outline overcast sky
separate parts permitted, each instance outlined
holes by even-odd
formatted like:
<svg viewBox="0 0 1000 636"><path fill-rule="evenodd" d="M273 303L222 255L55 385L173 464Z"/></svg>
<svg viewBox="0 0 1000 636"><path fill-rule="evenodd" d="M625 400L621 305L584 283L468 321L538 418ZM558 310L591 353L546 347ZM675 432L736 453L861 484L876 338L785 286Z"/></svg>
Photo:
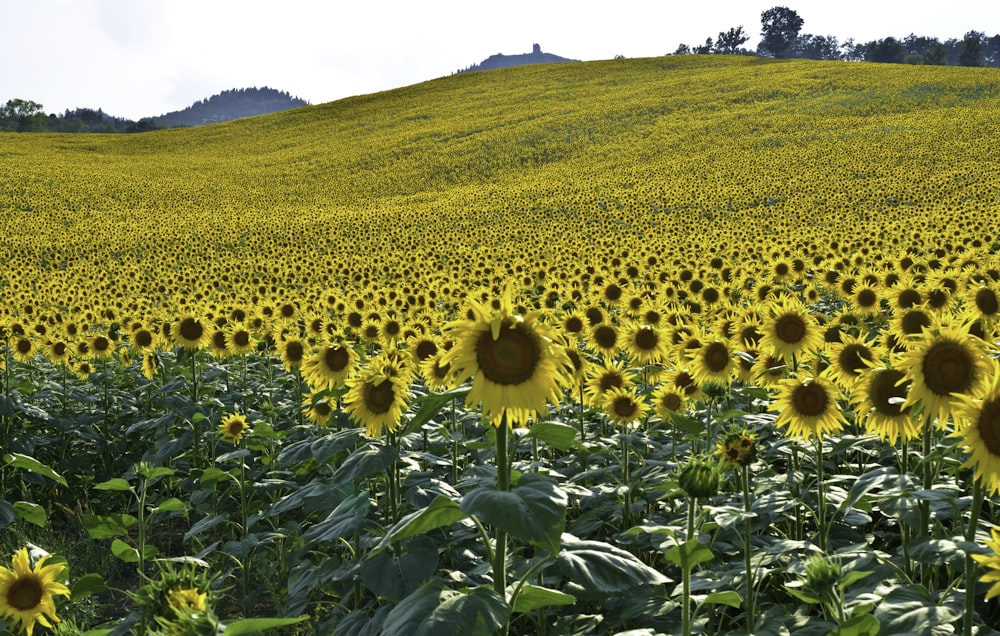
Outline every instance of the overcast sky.
<svg viewBox="0 0 1000 636"><path fill-rule="evenodd" d="M175 111L227 89L269 86L316 104L408 85L451 74L497 53L514 54L530 52L535 42L546 52L582 60L660 56L674 51L680 43L696 44L742 24L753 48L759 40L761 11L780 4L796 11L804 21L803 32L864 42L889 36L902 37L912 33L945 39L962 37L969 30L1000 34L1000 8L993 2L846 0L719 0L708 2L661 0L489 0L165 0L0 0L0 105L15 97L40 102L48 114L79 107L102 108L107 114L133 119Z"/></svg>

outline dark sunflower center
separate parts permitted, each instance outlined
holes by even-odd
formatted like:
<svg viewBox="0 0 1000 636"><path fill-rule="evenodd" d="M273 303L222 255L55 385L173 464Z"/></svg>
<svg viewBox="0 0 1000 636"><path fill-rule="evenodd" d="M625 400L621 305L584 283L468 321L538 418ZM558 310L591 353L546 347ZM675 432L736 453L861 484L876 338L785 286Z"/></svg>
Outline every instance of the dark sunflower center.
<svg viewBox="0 0 1000 636"><path fill-rule="evenodd" d="M757 347L761 338L761 334L755 326L748 326L741 330L740 337L746 346L753 348Z"/></svg>
<svg viewBox="0 0 1000 636"><path fill-rule="evenodd" d="M238 420L233 420L228 424L227 428L227 432L229 436L234 438L242 434L243 430L243 425L242 421Z"/></svg>
<svg viewBox="0 0 1000 636"><path fill-rule="evenodd" d="M30 352L32 348L32 344L31 341L24 339L19 339L16 344L16 348L18 352L22 354L26 354Z"/></svg>
<svg viewBox="0 0 1000 636"><path fill-rule="evenodd" d="M421 361L425 360L436 354L438 347L432 340L421 340L416 347L417 358Z"/></svg>
<svg viewBox="0 0 1000 636"><path fill-rule="evenodd" d="M605 317L599 308L591 307L586 310L585 314L588 321L591 326L596 325L601 323Z"/></svg>
<svg viewBox="0 0 1000 636"><path fill-rule="evenodd" d="M903 372L893 369L884 369L875 372L871 379L868 393L875 410L881 414L891 417L900 416L903 412L903 402L899 400L891 401L895 398L902 399L906 397L907 389L905 385L897 386L904 376Z"/></svg>
<svg viewBox="0 0 1000 636"><path fill-rule="evenodd" d="M929 316L924 312L920 310L911 310L902 317L900 324L904 333L910 335L920 334L923 328L931 325Z"/></svg>
<svg viewBox="0 0 1000 636"><path fill-rule="evenodd" d="M693 377L688 371L683 371L678 373L675 379L675 386L684 391L685 395L692 395L698 390L698 386L696 385Z"/></svg>
<svg viewBox="0 0 1000 636"><path fill-rule="evenodd" d="M678 411L681 405L681 400L680 396L674 393L667 393L660 401L661 405L667 410L674 412Z"/></svg>
<svg viewBox="0 0 1000 636"><path fill-rule="evenodd" d="M636 347L642 351L651 351L655 350L659 342L659 336L655 330L648 328L641 328L636 333L634 342Z"/></svg>
<svg viewBox="0 0 1000 636"><path fill-rule="evenodd" d="M948 303L949 297L947 291L940 289L934 289L929 292L928 299L929 304L932 308L939 309L946 306Z"/></svg>
<svg viewBox="0 0 1000 636"><path fill-rule="evenodd" d="M719 373L725 370L730 362L730 357L728 348L724 343L718 342L713 342L704 348L703 359L706 368L713 373Z"/></svg>
<svg viewBox="0 0 1000 636"><path fill-rule="evenodd" d="M980 437L990 454L995 457L1000 457L1000 399L994 399L985 402L982 407L979 417L976 424Z"/></svg>
<svg viewBox="0 0 1000 636"><path fill-rule="evenodd" d="M859 306L867 308L875 305L878 301L878 297L874 290L868 289L866 288L859 292L856 298L856 301Z"/></svg>
<svg viewBox="0 0 1000 636"><path fill-rule="evenodd" d="M18 611L28 611L33 610L38 607L42 600L43 594L43 588L41 582L34 576L24 576L15 580L8 589L6 601L9 606Z"/></svg>
<svg viewBox="0 0 1000 636"><path fill-rule="evenodd" d="M239 330L234 332L232 338L233 342L236 346L243 347L249 346L250 340L250 335L248 331L243 330Z"/></svg>
<svg viewBox="0 0 1000 636"><path fill-rule="evenodd" d="M830 401L830 397L827 392L826 388L818 383L812 382L812 383L800 385L793 392L791 402L796 412L803 416L810 417L823 415L826 411Z"/></svg>
<svg viewBox="0 0 1000 636"><path fill-rule="evenodd" d="M152 333L149 331L144 329L137 332L134 337L137 345L144 348L152 345L153 339Z"/></svg>
<svg viewBox="0 0 1000 636"><path fill-rule="evenodd" d="M279 312L282 317L289 318L295 315L295 309L293 305L285 303L279 308Z"/></svg>
<svg viewBox="0 0 1000 636"><path fill-rule="evenodd" d="M621 418L627 418L631 417L636 413L638 406L629 396L620 396L615 399L612 406L615 415Z"/></svg>
<svg viewBox="0 0 1000 636"><path fill-rule="evenodd" d="M110 345L110 341L106 337L102 336L99 336L94 339L93 344L95 350L100 352L107 351Z"/></svg>
<svg viewBox="0 0 1000 636"><path fill-rule="evenodd" d="M214 346L219 349L225 349L227 346L226 334L221 331L215 331L212 336L212 341Z"/></svg>
<svg viewBox="0 0 1000 636"><path fill-rule="evenodd" d="M866 346L859 344L851 344L846 346L842 349L838 358L838 362L841 368L852 375L858 375L866 366L865 361L871 361L873 358L871 351Z"/></svg>
<svg viewBox="0 0 1000 636"><path fill-rule="evenodd" d="M991 316L997 314L1000 309L1000 303L995 292L990 289L980 289L975 296L975 303L980 312L987 316Z"/></svg>
<svg viewBox="0 0 1000 636"><path fill-rule="evenodd" d="M805 337L807 328L804 320L799 315L792 313L781 315L775 322L774 327L774 333L776 337L784 343L793 344L800 342Z"/></svg>
<svg viewBox="0 0 1000 636"><path fill-rule="evenodd" d="M965 346L958 342L947 340L936 343L930 347L923 359L922 368L925 384L930 391L939 396L947 396L952 393L959 392L964 392L972 386L974 373L974 354Z"/></svg>
<svg viewBox="0 0 1000 636"><path fill-rule="evenodd" d="M484 331L477 342L476 349L477 363L480 370L488 380L501 385L518 385L531 379L541 359L541 348L537 340L520 325L512 327L505 323L501 328L498 337L494 340L490 330Z"/></svg>
<svg viewBox="0 0 1000 636"><path fill-rule="evenodd" d="M390 381L386 380L376 385L369 383L365 384L364 399L365 405L372 414L380 415L389 411L394 403L395 397L393 385Z"/></svg>
<svg viewBox="0 0 1000 636"><path fill-rule="evenodd" d="M189 317L182 321L179 327L179 333L185 340L192 341L200 340L204 331L202 326L196 319Z"/></svg>
<svg viewBox="0 0 1000 636"><path fill-rule="evenodd" d="M616 372L607 372L601 376L600 383L600 388L602 392L606 392L612 388L620 388L623 384L623 377Z"/></svg>
<svg viewBox="0 0 1000 636"><path fill-rule="evenodd" d="M900 308L907 309L917 305L921 302L921 296L919 292L913 289L906 289L899 293L897 303Z"/></svg>
<svg viewBox="0 0 1000 636"><path fill-rule="evenodd" d="M304 354L304 348L302 343L296 340L293 340L286 343L285 352L287 359L292 362L302 361L301 360Z"/></svg>
<svg viewBox="0 0 1000 636"><path fill-rule="evenodd" d="M327 347L324 353L323 358L325 366L332 371L341 371L347 366L349 359L349 355L346 349L341 346L336 347Z"/></svg>
<svg viewBox="0 0 1000 636"><path fill-rule="evenodd" d="M601 349L610 349L614 347L617 341L617 333L614 328L607 325L601 325L594 330L594 341Z"/></svg>
<svg viewBox="0 0 1000 636"><path fill-rule="evenodd" d="M60 341L54 344L52 349L54 354L57 356L61 356L65 354L66 350L66 344Z"/></svg>
<svg viewBox="0 0 1000 636"><path fill-rule="evenodd" d="M616 302L621 298L622 292L621 288L614 284L610 284L605 290L605 296L609 301Z"/></svg>
<svg viewBox="0 0 1000 636"><path fill-rule="evenodd" d="M318 416L324 417L332 413L332 409L328 402L323 401L314 405L313 409Z"/></svg>
<svg viewBox="0 0 1000 636"><path fill-rule="evenodd" d="M441 365L440 363L435 363L433 371L434 375L437 379L442 380L446 378L450 370L451 366L450 364Z"/></svg>
<svg viewBox="0 0 1000 636"><path fill-rule="evenodd" d="M583 321L577 316L571 316L566 320L564 324L564 328L570 333L580 333L584 326Z"/></svg>

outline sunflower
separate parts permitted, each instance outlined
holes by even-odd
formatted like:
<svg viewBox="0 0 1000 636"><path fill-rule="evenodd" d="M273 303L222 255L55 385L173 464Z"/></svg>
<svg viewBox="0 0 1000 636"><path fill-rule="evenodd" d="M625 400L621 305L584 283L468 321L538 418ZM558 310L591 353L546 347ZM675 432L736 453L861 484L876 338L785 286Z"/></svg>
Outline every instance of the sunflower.
<svg viewBox="0 0 1000 636"><path fill-rule="evenodd" d="M179 613L194 612L205 612L207 605L207 592L201 592L195 588L188 588L174 587L169 590L167 594L168 604Z"/></svg>
<svg viewBox="0 0 1000 636"><path fill-rule="evenodd" d="M249 353L256 349L257 342L247 325L241 322L231 322L227 324L227 340L229 348L233 355L239 355Z"/></svg>
<svg viewBox="0 0 1000 636"><path fill-rule="evenodd" d="M1000 595L1000 531L995 527L991 529L992 540L986 541L986 546L993 550L993 554L970 554L971 557L988 570L980 577L979 581L985 583L993 583L985 595L985 600L988 600L996 596Z"/></svg>
<svg viewBox="0 0 1000 636"><path fill-rule="evenodd" d="M592 327L587 334L586 342L591 351L602 356L607 359L613 358L620 350L620 340L618 329L609 322L603 322Z"/></svg>
<svg viewBox="0 0 1000 636"><path fill-rule="evenodd" d="M94 369L89 360L80 360L72 366L74 374L81 380L85 381L89 379L90 375L94 373Z"/></svg>
<svg viewBox="0 0 1000 636"><path fill-rule="evenodd" d="M224 328L216 328L211 331L210 337L209 350L212 357L218 359L224 359L232 356L233 353L229 346L228 333Z"/></svg>
<svg viewBox="0 0 1000 636"><path fill-rule="evenodd" d="M244 414L232 413L222 418L218 427L219 433L235 445L239 443L245 433L250 429Z"/></svg>
<svg viewBox="0 0 1000 636"><path fill-rule="evenodd" d="M468 301L473 319L449 322L444 328L447 336L455 341L455 345L442 360L442 364L450 364L460 385L471 378L472 386L466 401L469 406L482 404L484 414L498 427L505 418L509 425L522 425L539 412L548 412L547 401L558 404L567 379L564 371L570 363L563 348L556 344L547 327L540 320L539 312L531 312L523 316L514 313L509 287L501 297L498 309L492 310L473 301Z"/></svg>
<svg viewBox="0 0 1000 636"><path fill-rule="evenodd" d="M447 352L440 348L435 354L422 361L418 366L419 372L429 390L434 391L441 392L453 389L457 386L451 373L451 368L449 364L442 364L442 359Z"/></svg>
<svg viewBox="0 0 1000 636"><path fill-rule="evenodd" d="M20 336L15 338L11 348L12 353L15 359L20 362L25 363L29 362L38 351L32 340L25 336Z"/></svg>
<svg viewBox="0 0 1000 636"><path fill-rule="evenodd" d="M55 364L67 364L69 360L69 347L65 341L59 339L47 343L44 352L48 359Z"/></svg>
<svg viewBox="0 0 1000 636"><path fill-rule="evenodd" d="M345 398L345 406L350 419L365 427L367 435L372 438L379 437L383 429L393 432L397 429L405 407L408 394L408 388L401 378L387 376L371 368L366 368L346 383L349 388Z"/></svg>
<svg viewBox="0 0 1000 636"><path fill-rule="evenodd" d="M778 384L778 397L769 405L769 410L779 412L774 425L786 428L788 436L805 440L815 437L820 439L825 434L834 434L842 430L847 423L837 403L839 392L832 382L821 376L807 376L781 380Z"/></svg>
<svg viewBox="0 0 1000 636"><path fill-rule="evenodd" d="M50 555L42 556L32 568L27 548L21 548L12 558L12 570L0 566L0 614L9 620L18 622L21 628L28 636L32 636L36 623L51 629L53 622L58 622L53 595L70 596L70 588L56 580L63 572L65 565L58 563L50 565L45 565Z"/></svg>
<svg viewBox="0 0 1000 636"><path fill-rule="evenodd" d="M648 324L634 323L627 326L624 330L624 348L627 353L637 365L659 364L667 354L667 346L666 339L657 327Z"/></svg>
<svg viewBox="0 0 1000 636"><path fill-rule="evenodd" d="M648 413L649 407L643 399L632 389L625 389L617 387L611 389L605 394L604 403L604 412L610 420L625 426L636 423L644 419Z"/></svg>
<svg viewBox="0 0 1000 636"><path fill-rule="evenodd" d="M889 328L904 344L908 343L910 339L921 334L924 329L932 326L934 314L923 306L916 306L900 311L889 321Z"/></svg>
<svg viewBox="0 0 1000 636"><path fill-rule="evenodd" d="M353 349L343 342L336 342L321 346L308 356L302 363L302 375L311 388L319 390L338 388L344 386L347 379L356 368L359 360L358 354Z"/></svg>
<svg viewBox="0 0 1000 636"><path fill-rule="evenodd" d="M749 466L755 460L757 452L756 443L756 434L744 429L738 429L730 432L724 440L716 445L716 453L722 461L724 467L732 468Z"/></svg>
<svg viewBox="0 0 1000 636"><path fill-rule="evenodd" d="M142 374L148 380L152 381L156 374L159 366L157 355L153 350L143 355L141 364Z"/></svg>
<svg viewBox="0 0 1000 636"><path fill-rule="evenodd" d="M154 331L144 326L139 326L131 332L129 340L130 345L136 353L145 354L155 350L160 336Z"/></svg>
<svg viewBox="0 0 1000 636"><path fill-rule="evenodd" d="M866 318L872 318L881 314L882 310L880 304L881 299L878 288L875 285L863 284L856 285L849 299L852 309L859 315Z"/></svg>
<svg viewBox="0 0 1000 636"><path fill-rule="evenodd" d="M303 403L303 410L310 421L321 427L325 427L329 421L333 413L333 407L327 397L320 395L321 391L313 391L309 393Z"/></svg>
<svg viewBox="0 0 1000 636"><path fill-rule="evenodd" d="M962 436L962 445L970 457L963 463L962 468L974 468L976 477L988 493L995 494L1000 493L1000 364L991 358L991 381L982 398L977 400L962 395L956 409L956 420L968 422L967 426L955 433Z"/></svg>
<svg viewBox="0 0 1000 636"><path fill-rule="evenodd" d="M991 328L1000 322L1000 294L994 286L982 283L968 289L964 294L964 312L972 318L981 320L985 327Z"/></svg>
<svg viewBox="0 0 1000 636"><path fill-rule="evenodd" d="M183 314L171 325L170 334L176 344L189 351L195 351L203 348L209 344L211 335L204 321L192 314Z"/></svg>
<svg viewBox="0 0 1000 636"><path fill-rule="evenodd" d="M653 406L656 414L663 420L669 420L672 413L680 413L684 411L688 402L688 398L684 390L672 384L666 383L660 385L652 394Z"/></svg>
<svg viewBox="0 0 1000 636"><path fill-rule="evenodd" d="M414 363L418 365L428 358L435 356L438 352L440 347L436 337L429 335L422 335L409 342L408 347L412 354Z"/></svg>
<svg viewBox="0 0 1000 636"><path fill-rule="evenodd" d="M815 319L802 304L787 298L771 303L770 318L766 320L763 326L760 347L763 352L771 351L775 357L788 361L820 348L823 341L823 335Z"/></svg>
<svg viewBox="0 0 1000 636"><path fill-rule="evenodd" d="M676 368L660 374L657 380L670 385L682 392L689 401L696 401L704 399L706 396L700 384L689 369L685 368Z"/></svg>
<svg viewBox="0 0 1000 636"><path fill-rule="evenodd" d="M687 353L692 376L698 385L709 383L728 386L737 372L736 356L727 340L716 338L701 342L701 347Z"/></svg>
<svg viewBox="0 0 1000 636"><path fill-rule="evenodd" d="M569 336L582 337L587 325L587 319L580 311L572 311L562 316L560 324L563 333Z"/></svg>
<svg viewBox="0 0 1000 636"><path fill-rule="evenodd" d="M619 360L615 362L605 361L603 365L594 364L590 365L586 372L586 379L584 387L584 402L587 406L596 407L603 407L606 395L614 388L630 389L635 383L634 374L624 368L625 360Z"/></svg>
<svg viewBox="0 0 1000 636"><path fill-rule="evenodd" d="M904 443L920 436L921 428L909 409L903 407L909 384L905 379L905 372L890 366L872 368L863 373L852 395L858 424L870 433L893 444L900 438Z"/></svg>
<svg viewBox="0 0 1000 636"><path fill-rule="evenodd" d="M115 348L115 342L107 336L102 334L98 334L90 338L89 344L92 357L96 359L109 359L114 356Z"/></svg>
<svg viewBox="0 0 1000 636"><path fill-rule="evenodd" d="M901 365L907 369L906 378L912 383L903 408L920 404L921 411L928 420L937 418L937 427L943 428L957 403L962 397L973 398L980 397L984 391L989 369L982 341L970 335L968 322L946 321L936 321L932 326L910 340L910 349L901 357ZM955 422L958 427L964 426L965 422L956 418Z"/></svg>
<svg viewBox="0 0 1000 636"><path fill-rule="evenodd" d="M844 333L840 342L829 344L827 349L829 354L831 365L828 371L837 385L846 391L850 391L862 374L876 358L876 353L872 346L860 338Z"/></svg>
<svg viewBox="0 0 1000 636"><path fill-rule="evenodd" d="M307 354L305 341L295 336L289 336L278 340L278 349L282 364L287 371L292 372L300 367Z"/></svg>
<svg viewBox="0 0 1000 636"><path fill-rule="evenodd" d="M770 354L761 354L758 352L756 359L751 366L749 374L751 383L758 386L765 388L773 387L778 385L780 381L787 378L788 367L784 361Z"/></svg>

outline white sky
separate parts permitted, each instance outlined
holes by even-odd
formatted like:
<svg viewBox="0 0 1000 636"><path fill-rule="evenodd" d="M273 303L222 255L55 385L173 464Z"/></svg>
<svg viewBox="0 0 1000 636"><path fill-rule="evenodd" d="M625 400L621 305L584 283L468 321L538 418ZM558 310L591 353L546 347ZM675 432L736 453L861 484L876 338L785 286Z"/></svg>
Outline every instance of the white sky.
<svg viewBox="0 0 1000 636"><path fill-rule="evenodd" d="M0 0L0 105L15 97L40 102L48 114L79 107L102 108L107 114L133 119L175 111L227 89L269 86L317 104L403 86L451 74L497 53L528 53L536 42L543 51L580 60L659 56L674 51L681 42L695 45L741 24L751 39L745 46L755 47L759 39L761 12L778 4L795 10L804 20L803 32L865 42L889 36L902 37L912 33L945 39L962 37L969 30L1000 34L1000 6L993 2L914 0L891 2L880 0L683 0L329 0Z"/></svg>

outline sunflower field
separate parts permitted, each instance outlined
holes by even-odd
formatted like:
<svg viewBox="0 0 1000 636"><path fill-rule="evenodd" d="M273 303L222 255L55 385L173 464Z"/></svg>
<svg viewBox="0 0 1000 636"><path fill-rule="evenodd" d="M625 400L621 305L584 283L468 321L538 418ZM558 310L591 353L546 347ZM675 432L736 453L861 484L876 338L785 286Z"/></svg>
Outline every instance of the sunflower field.
<svg viewBox="0 0 1000 636"><path fill-rule="evenodd" d="M456 75L406 88L217 125L130 135L0 134L0 633L116 635L759 634L995 634L1000 623L1000 322L1000 70L707 56L672 57L532 66Z"/></svg>

